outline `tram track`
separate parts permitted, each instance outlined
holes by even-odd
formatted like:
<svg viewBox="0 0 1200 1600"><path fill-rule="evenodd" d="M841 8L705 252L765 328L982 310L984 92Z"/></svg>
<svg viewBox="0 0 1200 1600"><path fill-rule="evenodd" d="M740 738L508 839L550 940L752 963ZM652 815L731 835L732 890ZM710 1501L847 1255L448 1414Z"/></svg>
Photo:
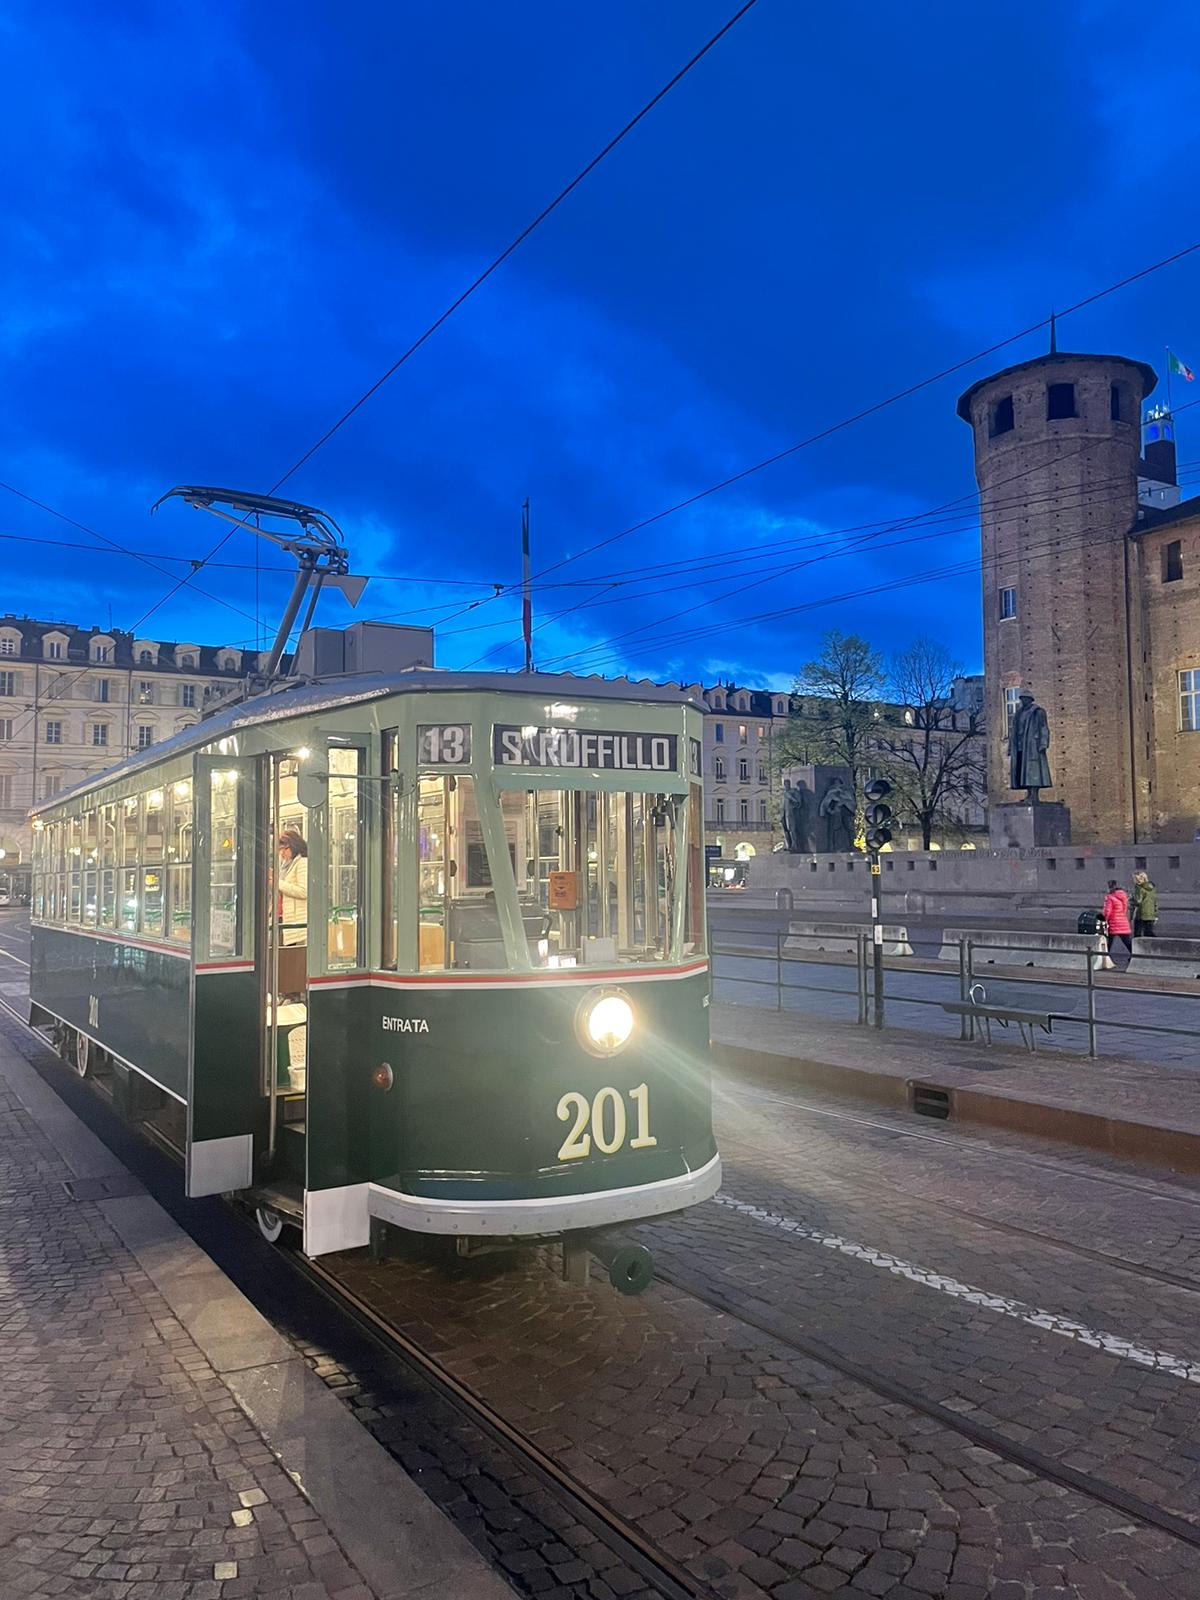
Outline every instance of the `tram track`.
<svg viewBox="0 0 1200 1600"><path fill-rule="evenodd" d="M1200 1279L1159 1269L1104 1251L1094 1249L1045 1231L1002 1221L941 1198L894 1187L857 1174L853 1180L857 1190L884 1194L944 1215L951 1214L989 1231L1038 1243L1114 1269L1148 1282L1160 1283L1193 1294L1200 1294ZM722 1155L737 1147L752 1151L754 1147L737 1140L722 1140Z"/></svg>
<svg viewBox="0 0 1200 1600"><path fill-rule="evenodd" d="M494 1407L320 1263L289 1252L285 1256L294 1274L350 1318L365 1335L418 1374L466 1419L505 1451L515 1464L561 1500L569 1501L575 1517L666 1600L716 1600L716 1592L664 1553L511 1423ZM796 1332L783 1317L756 1313L713 1286L710 1280L675 1267L657 1270L656 1279L709 1310L750 1328L787 1349L888 1401L926 1418L998 1458L1200 1551L1200 1526L1123 1488L1033 1449L922 1394L918 1389L861 1365L820 1340ZM0 1007L38 1045L48 1049L45 1039L1 996ZM763 1097L851 1122L867 1120L776 1097ZM1038 1164L1078 1177L1094 1177L1036 1157ZM879 1131L904 1135L906 1130L870 1122ZM915 1136L952 1146L956 1141L913 1132ZM1179 1286L1200 1291L1200 1283L1189 1281Z"/></svg>

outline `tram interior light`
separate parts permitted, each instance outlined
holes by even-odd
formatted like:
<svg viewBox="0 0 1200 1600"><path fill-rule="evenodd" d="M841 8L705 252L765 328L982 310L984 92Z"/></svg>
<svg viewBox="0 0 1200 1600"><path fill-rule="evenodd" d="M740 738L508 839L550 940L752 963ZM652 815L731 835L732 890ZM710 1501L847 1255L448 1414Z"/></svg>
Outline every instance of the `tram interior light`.
<svg viewBox="0 0 1200 1600"><path fill-rule="evenodd" d="M592 1001L585 1012L584 1025L588 1039L599 1050L607 1054L615 1053L626 1044L633 1030L634 1014L629 1001L619 994L604 994Z"/></svg>

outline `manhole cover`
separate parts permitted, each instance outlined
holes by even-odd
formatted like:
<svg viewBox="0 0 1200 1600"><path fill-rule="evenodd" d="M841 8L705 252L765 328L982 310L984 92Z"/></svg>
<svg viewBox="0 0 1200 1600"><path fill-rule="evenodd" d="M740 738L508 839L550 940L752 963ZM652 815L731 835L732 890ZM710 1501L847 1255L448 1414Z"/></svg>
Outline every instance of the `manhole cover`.
<svg viewBox="0 0 1200 1600"><path fill-rule="evenodd" d="M100 1177L81 1178L65 1181L63 1186L70 1198L76 1201L93 1201L126 1197L144 1193L143 1185L130 1173L119 1173Z"/></svg>

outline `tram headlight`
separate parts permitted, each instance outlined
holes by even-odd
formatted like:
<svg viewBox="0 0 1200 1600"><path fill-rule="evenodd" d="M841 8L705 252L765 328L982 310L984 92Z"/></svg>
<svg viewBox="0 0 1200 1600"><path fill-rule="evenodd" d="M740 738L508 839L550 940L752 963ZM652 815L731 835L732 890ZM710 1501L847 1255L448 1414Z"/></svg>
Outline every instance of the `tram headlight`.
<svg viewBox="0 0 1200 1600"><path fill-rule="evenodd" d="M606 1056L615 1054L626 1045L633 1032L635 1017L633 1007L623 994L610 991L602 991L589 996L579 1008L579 1031L587 1047L595 1053Z"/></svg>

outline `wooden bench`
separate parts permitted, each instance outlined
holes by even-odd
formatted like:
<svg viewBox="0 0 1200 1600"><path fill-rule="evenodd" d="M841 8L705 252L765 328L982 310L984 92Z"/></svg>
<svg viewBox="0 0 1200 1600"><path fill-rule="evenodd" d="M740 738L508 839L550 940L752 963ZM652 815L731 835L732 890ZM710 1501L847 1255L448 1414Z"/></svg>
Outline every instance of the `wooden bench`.
<svg viewBox="0 0 1200 1600"><path fill-rule="evenodd" d="M1006 1028L1013 1023L1017 1025L1022 1039L1028 1051L1036 1052L1035 1029L1040 1028L1049 1036L1052 1032L1052 1024L1055 1017L1065 1014L1000 1005L978 1004L970 1000L941 1002L941 1008L945 1013L969 1019L971 1024L971 1038L975 1037L977 1021L982 1023L987 1044L992 1045L991 1025L994 1021Z"/></svg>

